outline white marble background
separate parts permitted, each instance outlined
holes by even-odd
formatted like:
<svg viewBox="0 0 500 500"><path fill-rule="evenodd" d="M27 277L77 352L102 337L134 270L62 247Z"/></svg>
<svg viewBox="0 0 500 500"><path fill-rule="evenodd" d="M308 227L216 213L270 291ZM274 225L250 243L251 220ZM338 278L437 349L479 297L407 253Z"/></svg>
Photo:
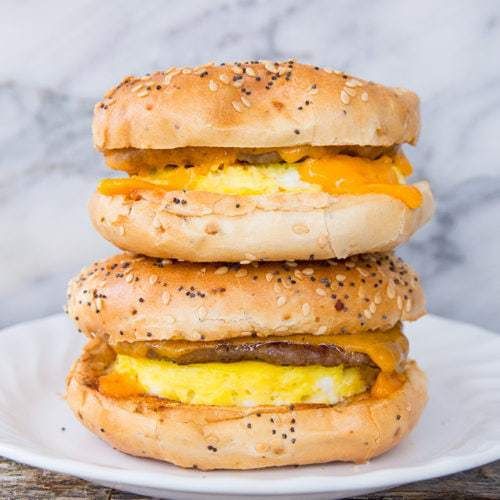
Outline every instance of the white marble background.
<svg viewBox="0 0 500 500"><path fill-rule="evenodd" d="M406 148L420 178L430 179L438 201L438 215L411 243L399 251L420 271L427 291L429 311L500 330L500 139L500 1L329 1L325 0L241 1L22 1L0 2L0 247L0 326L58 311L64 301L66 281L86 263L115 251L90 228L85 204L99 177L106 174L101 158L92 150L90 131L91 108L108 87L128 73L142 73L172 65L194 65L211 60L224 61L296 57L300 60L343 70L372 80L413 89L422 96L423 131L418 148Z"/></svg>

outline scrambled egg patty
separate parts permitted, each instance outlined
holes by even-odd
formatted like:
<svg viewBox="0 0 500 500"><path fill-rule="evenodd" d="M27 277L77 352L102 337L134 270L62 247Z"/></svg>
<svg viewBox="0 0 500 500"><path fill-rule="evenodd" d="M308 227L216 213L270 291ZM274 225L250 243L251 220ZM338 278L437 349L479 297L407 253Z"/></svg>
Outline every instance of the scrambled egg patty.
<svg viewBox="0 0 500 500"><path fill-rule="evenodd" d="M194 181L191 189L196 190L223 194L240 195L269 194L280 192L320 192L322 187L301 180L298 170L292 165L271 164L259 166L228 166L221 170L215 169L210 171L204 175L199 175ZM168 179L170 172L161 171L150 176L143 176L143 179L161 183L163 179Z"/></svg>
<svg viewBox="0 0 500 500"><path fill-rule="evenodd" d="M231 363L208 363L185 365L178 365L170 361L136 358L125 355L118 355L110 373L102 378L120 375L136 386L143 388L143 393L189 404L233 406L284 405L299 403L335 404L346 398L363 392L368 389L371 370L355 367L345 368L341 366L333 367L311 366L279 366L257 361L246 361Z"/></svg>

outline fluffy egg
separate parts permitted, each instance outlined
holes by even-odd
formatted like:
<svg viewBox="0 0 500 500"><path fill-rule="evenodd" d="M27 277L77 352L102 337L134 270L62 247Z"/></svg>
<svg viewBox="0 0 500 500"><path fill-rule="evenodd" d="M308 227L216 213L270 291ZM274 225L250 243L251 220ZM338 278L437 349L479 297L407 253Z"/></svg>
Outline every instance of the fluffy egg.
<svg viewBox="0 0 500 500"><path fill-rule="evenodd" d="M257 361L246 361L231 363L206 363L181 365L168 361L133 357L125 355L118 355L110 374L124 377L137 386L142 388L144 393L188 404L232 406L283 405L302 403L336 404L346 398L367 391L370 375L366 370L357 367L289 366L279 366Z"/></svg>

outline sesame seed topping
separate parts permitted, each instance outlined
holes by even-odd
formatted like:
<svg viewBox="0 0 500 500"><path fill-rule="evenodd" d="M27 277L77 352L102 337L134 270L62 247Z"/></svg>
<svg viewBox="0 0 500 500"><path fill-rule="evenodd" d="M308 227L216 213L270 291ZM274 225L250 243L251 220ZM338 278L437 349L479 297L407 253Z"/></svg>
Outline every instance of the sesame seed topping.
<svg viewBox="0 0 500 500"><path fill-rule="evenodd" d="M345 281L346 277L345 275L341 274L337 274L336 276L336 280L339 282L341 282Z"/></svg>
<svg viewBox="0 0 500 500"><path fill-rule="evenodd" d="M231 80L229 76L226 74L223 74L219 75L220 82L221 81L226 84L229 84Z"/></svg>
<svg viewBox="0 0 500 500"><path fill-rule="evenodd" d="M235 110L235 111L240 112L242 111L241 105L240 103L236 101L232 101L232 105Z"/></svg>
<svg viewBox="0 0 500 500"><path fill-rule="evenodd" d="M292 231L296 234L300 234L299 235L303 234L307 234L310 231L308 227L302 224L296 224L292 227Z"/></svg>
<svg viewBox="0 0 500 500"><path fill-rule="evenodd" d="M397 299L397 305L398 309L400 309L401 310L403 306L403 301L401 296L398 296Z"/></svg>
<svg viewBox="0 0 500 500"><path fill-rule="evenodd" d="M315 333L315 335L322 335L326 333L327 329L328 328L324 325L323 325L318 328L318 329Z"/></svg>
<svg viewBox="0 0 500 500"><path fill-rule="evenodd" d="M134 277L132 274L128 274L125 278L125 280L127 283L131 283L133 281Z"/></svg>
<svg viewBox="0 0 500 500"><path fill-rule="evenodd" d="M362 82L356 79L350 78L352 79L348 79L345 83L346 86L349 87L353 88L355 87L362 86L363 84Z"/></svg>
<svg viewBox="0 0 500 500"><path fill-rule="evenodd" d="M267 273L265 277L268 282L271 282L273 278L273 277L272 273Z"/></svg>
<svg viewBox="0 0 500 500"><path fill-rule="evenodd" d="M282 296L279 296L277 299L277 306L279 307L283 306L286 302L286 297Z"/></svg>
<svg viewBox="0 0 500 500"><path fill-rule="evenodd" d="M240 96L242 97L240 98L242 102L246 107L250 107L251 106L251 102L244 96Z"/></svg>
<svg viewBox="0 0 500 500"><path fill-rule="evenodd" d="M310 312L311 308L309 304L310 303L304 303L302 306L302 313L304 316L308 316Z"/></svg>
<svg viewBox="0 0 500 500"><path fill-rule="evenodd" d="M304 274L306 276L310 276L314 274L314 269L310 268L305 268L302 270L302 274Z"/></svg>
<svg viewBox="0 0 500 500"><path fill-rule="evenodd" d="M318 288L315 290L317 295L322 296L326 296L326 292L322 288Z"/></svg>
<svg viewBox="0 0 500 500"><path fill-rule="evenodd" d="M278 73L278 70L274 63L269 62L265 62L264 67L266 70L272 73Z"/></svg>
<svg viewBox="0 0 500 500"><path fill-rule="evenodd" d="M345 90L342 90L340 93L340 99L342 103L348 105L350 101L350 97Z"/></svg>
<svg viewBox="0 0 500 500"><path fill-rule="evenodd" d="M164 291L161 296L161 300L164 305L166 305L170 302L171 296L169 292L168 291Z"/></svg>
<svg viewBox="0 0 500 500"><path fill-rule="evenodd" d="M252 67L246 67L245 70L246 74L247 74L252 77L256 76L256 74Z"/></svg>
<svg viewBox="0 0 500 500"><path fill-rule="evenodd" d="M214 274L218 275L222 275L227 273L229 270L230 269L226 266L219 266L214 272Z"/></svg>
<svg viewBox="0 0 500 500"><path fill-rule="evenodd" d="M366 102L368 101L368 93L365 91L361 94L360 99L361 97L361 101Z"/></svg>
<svg viewBox="0 0 500 500"><path fill-rule="evenodd" d="M374 302L372 302L371 304L370 302L369 309L372 314L375 314L376 310L376 306Z"/></svg>
<svg viewBox="0 0 500 500"><path fill-rule="evenodd" d="M248 273L249 272L245 269L239 269L235 274L235 276L239 278L239 277L243 277L247 275Z"/></svg>
<svg viewBox="0 0 500 500"><path fill-rule="evenodd" d="M122 236L125 234L125 230L124 226L119 226L118 229L118 233L121 237Z"/></svg>
<svg viewBox="0 0 500 500"><path fill-rule="evenodd" d="M156 275L152 275L149 277L149 281L150 285L154 285L158 280L158 276Z"/></svg>
<svg viewBox="0 0 500 500"><path fill-rule="evenodd" d="M216 82L214 80L210 80L208 86L210 90L215 92L216 91L218 90L218 86Z"/></svg>

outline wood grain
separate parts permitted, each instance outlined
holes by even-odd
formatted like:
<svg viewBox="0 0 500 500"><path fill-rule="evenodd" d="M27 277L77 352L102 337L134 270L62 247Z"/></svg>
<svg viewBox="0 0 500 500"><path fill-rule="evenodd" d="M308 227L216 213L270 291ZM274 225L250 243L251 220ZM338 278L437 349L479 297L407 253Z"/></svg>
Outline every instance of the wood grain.
<svg viewBox="0 0 500 500"><path fill-rule="evenodd" d="M60 499L91 498L97 500L136 500L148 498L125 493L116 490L98 486L76 478L30 467L0 458L0 499L41 499L56 498ZM462 499L468 498L495 499L500 498L500 461L492 463L472 470L433 480L425 481L402 486L386 492L357 497L358 500L371 499L443 499L447 498Z"/></svg>

